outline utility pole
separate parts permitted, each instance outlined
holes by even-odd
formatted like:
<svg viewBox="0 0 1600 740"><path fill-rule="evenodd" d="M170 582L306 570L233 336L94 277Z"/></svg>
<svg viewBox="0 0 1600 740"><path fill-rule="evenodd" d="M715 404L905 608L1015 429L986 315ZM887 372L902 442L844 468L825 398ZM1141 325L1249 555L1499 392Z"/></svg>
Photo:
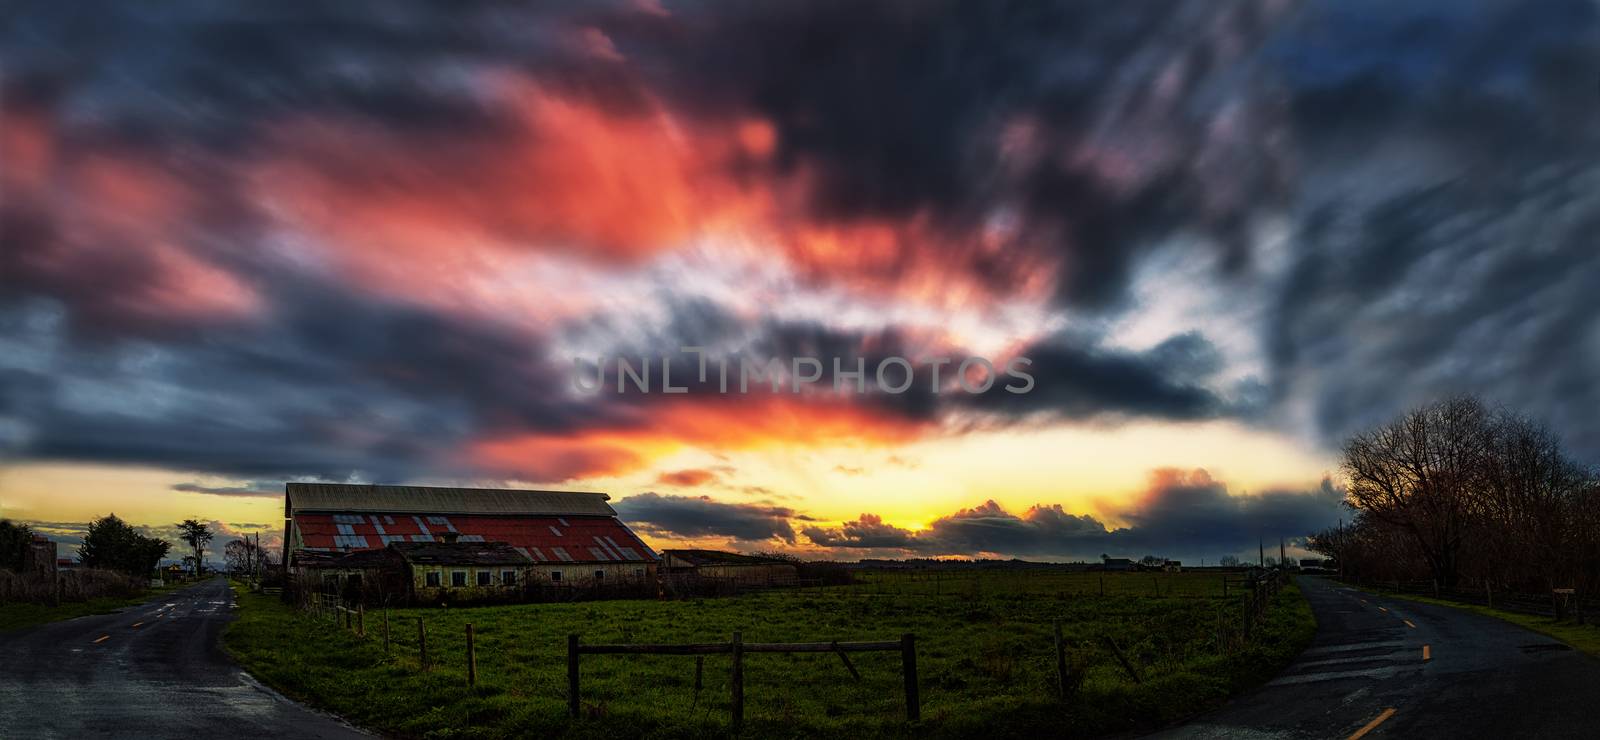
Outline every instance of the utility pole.
<svg viewBox="0 0 1600 740"><path fill-rule="evenodd" d="M1280 557L1279 561L1280 567L1286 568L1286 557L1285 540L1280 535Z"/></svg>
<svg viewBox="0 0 1600 740"><path fill-rule="evenodd" d="M1258 536L1258 566L1265 569L1264 558L1264 539Z"/></svg>

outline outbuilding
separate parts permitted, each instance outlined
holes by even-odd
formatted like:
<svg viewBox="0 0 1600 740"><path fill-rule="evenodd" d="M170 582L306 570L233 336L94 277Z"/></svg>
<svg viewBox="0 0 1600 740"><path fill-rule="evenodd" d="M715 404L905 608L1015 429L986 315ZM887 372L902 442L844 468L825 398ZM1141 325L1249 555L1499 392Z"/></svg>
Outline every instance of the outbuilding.
<svg viewBox="0 0 1600 740"><path fill-rule="evenodd" d="M691 574L700 578L730 581L740 585L791 585L796 582L798 569L795 564L781 559L722 551L690 549L662 550L663 566L670 574Z"/></svg>

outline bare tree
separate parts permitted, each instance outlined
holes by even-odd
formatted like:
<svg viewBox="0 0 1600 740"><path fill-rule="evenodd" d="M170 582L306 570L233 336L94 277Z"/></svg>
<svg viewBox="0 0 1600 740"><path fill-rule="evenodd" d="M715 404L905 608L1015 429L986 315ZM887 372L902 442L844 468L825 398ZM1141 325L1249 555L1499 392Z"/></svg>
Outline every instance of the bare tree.
<svg viewBox="0 0 1600 740"><path fill-rule="evenodd" d="M195 519L186 519L178 525L181 539L190 546L194 553L194 573L197 578L202 574L204 560L203 551L205 546L212 541L214 535L205 524Z"/></svg>
<svg viewBox="0 0 1600 740"><path fill-rule="evenodd" d="M1400 528L1412 537L1434 578L1443 586L1455 586L1459 572L1459 563L1476 489L1481 485L1483 462L1492 442L1491 415L1478 399L1459 397L1415 409L1397 420L1350 439L1345 445L1342 468L1349 480L1347 500L1353 507L1379 521Z"/></svg>
<svg viewBox="0 0 1600 740"><path fill-rule="evenodd" d="M1558 437L1542 423L1503 409L1490 410L1473 398L1456 398L1415 409L1393 422L1352 438L1344 448L1343 470L1349 481L1347 504L1358 511L1352 528L1322 532L1312 537L1313 548L1336 557L1358 577L1407 578L1430 575L1443 587L1457 586L1463 578L1492 589L1538 591L1556 587L1575 587L1584 592L1600 584L1600 476L1565 453Z"/></svg>

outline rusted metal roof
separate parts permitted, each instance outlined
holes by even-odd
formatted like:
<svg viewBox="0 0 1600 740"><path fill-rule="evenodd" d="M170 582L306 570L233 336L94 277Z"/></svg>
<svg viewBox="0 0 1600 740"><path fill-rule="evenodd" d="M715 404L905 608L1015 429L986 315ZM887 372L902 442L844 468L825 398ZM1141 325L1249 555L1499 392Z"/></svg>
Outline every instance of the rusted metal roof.
<svg viewBox="0 0 1600 740"><path fill-rule="evenodd" d="M606 503L610 496L603 493L529 490L311 483L290 482L286 484L285 517L292 517L298 512L371 512L421 514L554 515L615 516L616 512Z"/></svg>
<svg viewBox="0 0 1600 740"><path fill-rule="evenodd" d="M662 551L662 557L672 557L691 566L718 565L781 565L793 563L780 559L721 551L686 549L671 549Z"/></svg>
<svg viewBox="0 0 1600 740"><path fill-rule="evenodd" d="M431 543L449 535L459 543L503 542L522 550L534 562L545 563L655 562L660 558L616 517L582 516L524 516L430 515L398 513L295 513L294 522L304 549L327 551L377 549L393 543Z"/></svg>

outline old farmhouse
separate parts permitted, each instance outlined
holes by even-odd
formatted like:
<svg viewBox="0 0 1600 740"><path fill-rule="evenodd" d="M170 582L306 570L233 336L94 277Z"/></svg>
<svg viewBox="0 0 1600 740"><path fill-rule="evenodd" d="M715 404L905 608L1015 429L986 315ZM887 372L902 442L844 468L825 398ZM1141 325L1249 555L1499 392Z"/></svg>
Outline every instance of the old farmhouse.
<svg viewBox="0 0 1600 740"><path fill-rule="evenodd" d="M286 526L284 563L299 589L373 601L410 602L501 600L524 598L557 590L629 586L643 587L655 583L658 556L618 519L605 494L501 489L483 489L307 483L286 484Z"/></svg>

